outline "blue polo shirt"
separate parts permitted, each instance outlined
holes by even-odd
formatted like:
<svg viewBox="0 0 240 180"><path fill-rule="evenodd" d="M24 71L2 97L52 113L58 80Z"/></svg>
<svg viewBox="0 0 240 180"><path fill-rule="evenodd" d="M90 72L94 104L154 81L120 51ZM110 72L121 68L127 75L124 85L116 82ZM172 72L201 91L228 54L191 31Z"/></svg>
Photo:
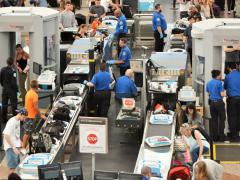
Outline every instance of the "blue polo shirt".
<svg viewBox="0 0 240 180"><path fill-rule="evenodd" d="M163 14L155 11L153 14L152 23L152 29L155 31L157 31L157 28L159 25L164 32L167 28L167 23L165 18Z"/></svg>
<svg viewBox="0 0 240 180"><path fill-rule="evenodd" d="M221 81L216 79L213 79L211 80L207 83L206 90L210 95L210 99L214 101L221 100L224 98L221 96L221 92L225 91L224 90L223 86Z"/></svg>
<svg viewBox="0 0 240 180"><path fill-rule="evenodd" d="M94 85L96 91L105 90L109 90L109 84L110 84L112 80L110 74L108 72L104 71L100 71L94 75L91 81Z"/></svg>
<svg viewBox="0 0 240 180"><path fill-rule="evenodd" d="M137 89L135 84L134 81L127 76L122 76L118 78L116 83L115 88L116 97L120 99L125 98L129 98L134 97L137 93Z"/></svg>
<svg viewBox="0 0 240 180"><path fill-rule="evenodd" d="M240 96L240 72L236 70L234 70L228 74L225 78L224 85L225 90L226 88L227 94L229 97L233 97Z"/></svg>
<svg viewBox="0 0 240 180"><path fill-rule="evenodd" d="M125 61L124 62L124 64L120 64L119 67L124 67L122 68L130 67L131 52L129 48L127 47L129 46L124 46L126 47L121 48L121 50L119 54L119 60Z"/></svg>
<svg viewBox="0 0 240 180"><path fill-rule="evenodd" d="M142 176L142 180L148 180L150 179L144 176Z"/></svg>
<svg viewBox="0 0 240 180"><path fill-rule="evenodd" d="M119 34L123 33L127 34L128 30L126 19L125 15L123 13L122 15L118 17L118 21L116 27L115 35L119 35Z"/></svg>

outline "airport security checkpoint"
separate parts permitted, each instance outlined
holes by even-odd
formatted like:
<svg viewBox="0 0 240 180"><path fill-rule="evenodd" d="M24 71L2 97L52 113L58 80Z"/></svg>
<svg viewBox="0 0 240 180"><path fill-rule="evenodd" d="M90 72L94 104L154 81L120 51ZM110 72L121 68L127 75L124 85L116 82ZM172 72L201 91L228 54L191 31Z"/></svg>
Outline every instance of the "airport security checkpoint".
<svg viewBox="0 0 240 180"><path fill-rule="evenodd" d="M155 0L0 0L0 40L1 44L0 99L0 180L25 180L119 180L200 180L204 179L217 180L239 179L240 157L239 153L240 147L240 72L240 0L223 2L225 1Z"/></svg>

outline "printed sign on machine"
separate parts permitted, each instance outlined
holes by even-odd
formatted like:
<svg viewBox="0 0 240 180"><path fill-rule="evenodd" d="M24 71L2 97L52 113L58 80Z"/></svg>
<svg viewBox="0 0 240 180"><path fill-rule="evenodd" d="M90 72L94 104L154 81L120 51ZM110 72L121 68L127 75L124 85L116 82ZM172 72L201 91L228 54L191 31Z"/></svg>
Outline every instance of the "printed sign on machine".
<svg viewBox="0 0 240 180"><path fill-rule="evenodd" d="M108 151L108 137L107 118L89 117L80 117L79 120L80 120L79 129L79 151L82 153L102 154L106 154Z"/></svg>

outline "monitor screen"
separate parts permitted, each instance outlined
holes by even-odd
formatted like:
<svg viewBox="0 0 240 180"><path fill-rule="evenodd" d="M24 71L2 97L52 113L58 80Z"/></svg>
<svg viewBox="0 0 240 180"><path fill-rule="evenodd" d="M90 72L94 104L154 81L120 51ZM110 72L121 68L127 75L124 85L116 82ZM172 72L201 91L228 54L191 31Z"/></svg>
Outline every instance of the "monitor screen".
<svg viewBox="0 0 240 180"><path fill-rule="evenodd" d="M33 73L38 74L36 75L40 75L41 74L42 66L42 65L35 62L33 62Z"/></svg>

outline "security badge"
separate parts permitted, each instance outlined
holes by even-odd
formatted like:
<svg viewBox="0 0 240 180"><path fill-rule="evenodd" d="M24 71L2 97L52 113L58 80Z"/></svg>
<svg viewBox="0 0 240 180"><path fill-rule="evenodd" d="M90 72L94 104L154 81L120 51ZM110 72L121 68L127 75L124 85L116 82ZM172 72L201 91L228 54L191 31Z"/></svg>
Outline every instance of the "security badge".
<svg viewBox="0 0 240 180"><path fill-rule="evenodd" d="M13 75L13 77L17 78L16 77L16 72L14 72Z"/></svg>
<svg viewBox="0 0 240 180"><path fill-rule="evenodd" d="M157 18L157 21L160 21L160 18Z"/></svg>
<svg viewBox="0 0 240 180"><path fill-rule="evenodd" d="M125 58L126 55L126 52L124 50L122 54Z"/></svg>

